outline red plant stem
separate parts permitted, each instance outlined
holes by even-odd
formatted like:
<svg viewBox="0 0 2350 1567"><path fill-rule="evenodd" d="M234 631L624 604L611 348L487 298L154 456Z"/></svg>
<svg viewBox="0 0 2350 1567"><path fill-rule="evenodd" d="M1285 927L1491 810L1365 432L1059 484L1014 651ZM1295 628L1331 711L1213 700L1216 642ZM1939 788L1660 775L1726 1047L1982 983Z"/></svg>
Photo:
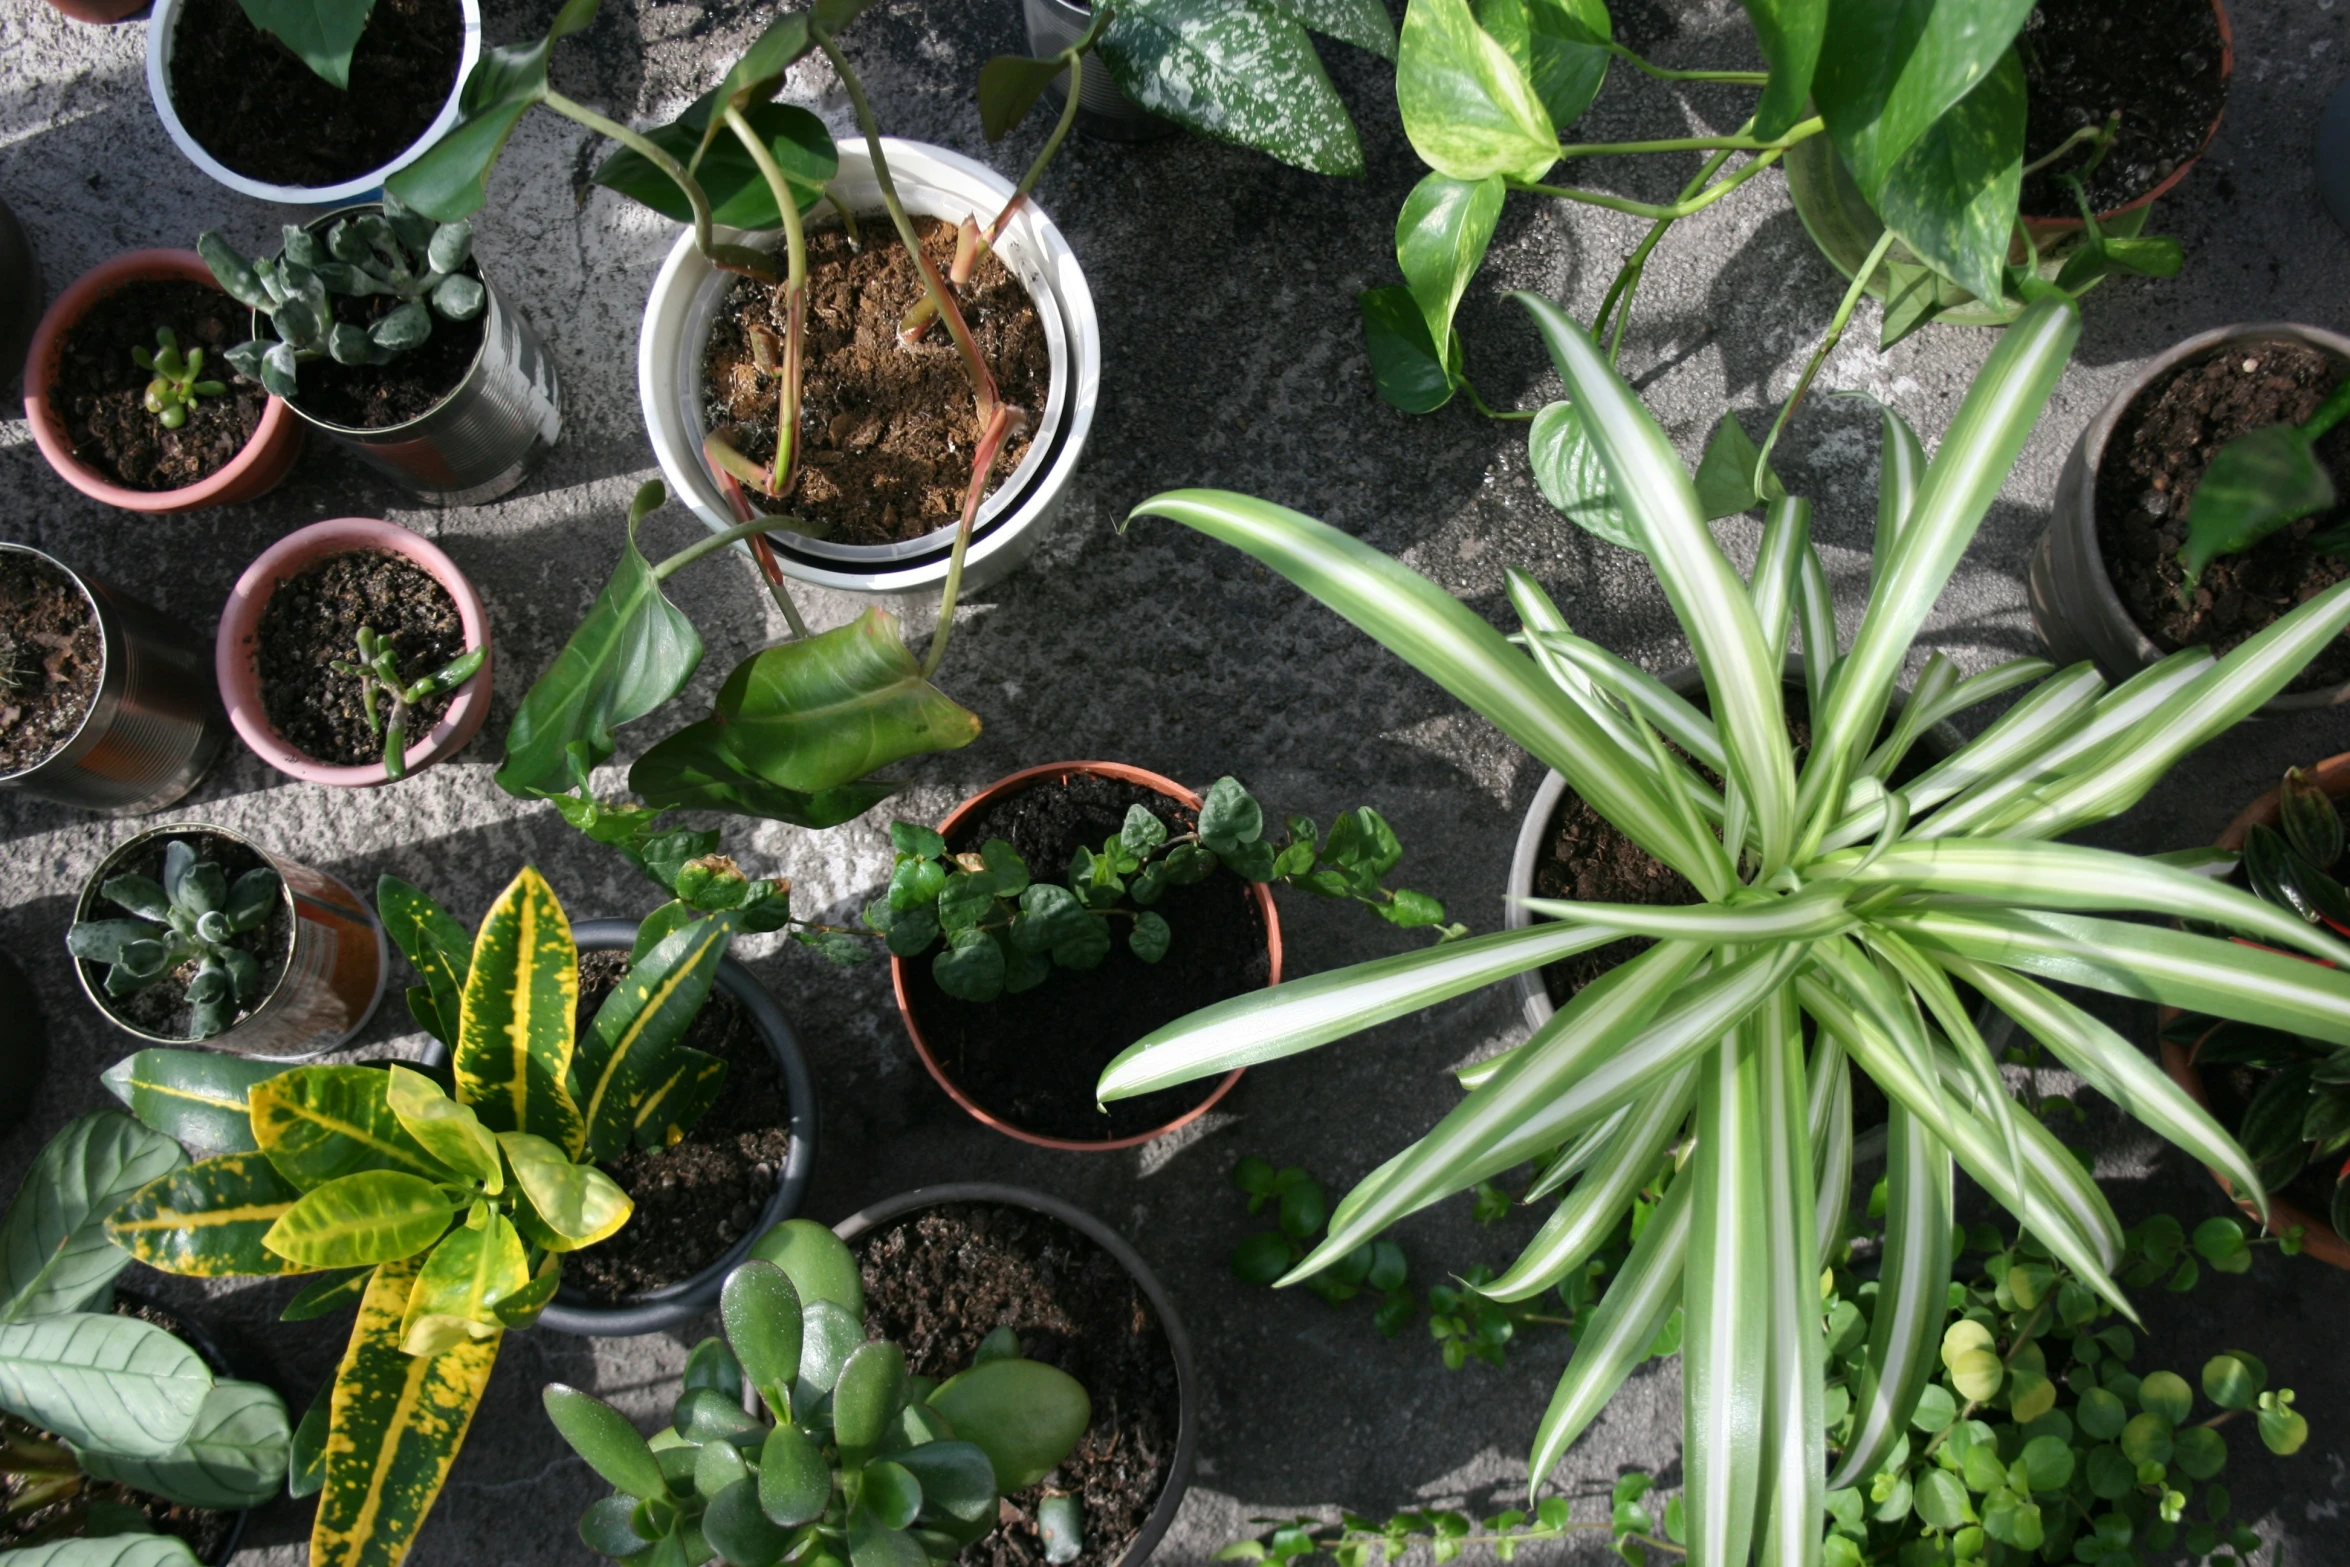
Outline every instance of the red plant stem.
<svg viewBox="0 0 2350 1567"><path fill-rule="evenodd" d="M973 467L943 589L938 618L929 652L922 666L922 678L929 679L941 665L948 644L966 554L988 478L1003 444L1015 430L1026 426L1025 412L1008 404L998 403L990 414L974 453Z"/></svg>
<svg viewBox="0 0 2350 1567"><path fill-rule="evenodd" d="M786 329L779 400L777 446L769 477L769 496L779 499L789 496L799 471L803 363L807 285L804 277L795 284L787 284ZM762 538L760 548L763 558L769 558Z"/></svg>

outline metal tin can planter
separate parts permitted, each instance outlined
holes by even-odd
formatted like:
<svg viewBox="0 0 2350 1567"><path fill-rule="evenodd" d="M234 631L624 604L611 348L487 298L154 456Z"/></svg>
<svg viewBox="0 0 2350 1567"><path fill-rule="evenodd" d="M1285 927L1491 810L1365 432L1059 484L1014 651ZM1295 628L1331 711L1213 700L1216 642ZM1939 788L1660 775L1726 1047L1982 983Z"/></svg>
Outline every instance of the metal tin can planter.
<svg viewBox="0 0 2350 1567"><path fill-rule="evenodd" d="M150 250L125 253L91 270L66 289L40 319L24 363L26 416L36 443L53 470L82 494L116 509L153 514L178 513L257 499L283 481L302 451L303 427L280 398L270 397L257 428L237 457L196 483L173 490L138 490L119 483L79 460L62 411L51 398L67 335L89 310L126 285L145 282L192 282L217 291L217 282L194 250Z"/></svg>
<svg viewBox="0 0 2350 1567"><path fill-rule="evenodd" d="M789 1144L785 1162L757 1221L718 1259L689 1278L616 1305L595 1305L577 1285L566 1281L539 1319L539 1325L560 1332L596 1337L621 1337L667 1331L715 1309L726 1274L748 1258L758 1238L797 1212L812 1174L818 1139L818 1114L813 1079L790 1025L776 1002L744 965L730 957L720 962L715 986L738 1003L767 1048L783 1078L790 1103ZM578 951L628 951L638 931L634 921L608 919L583 922L573 929Z"/></svg>
<svg viewBox="0 0 2350 1567"><path fill-rule="evenodd" d="M215 639L214 664L221 699L239 735L260 758L293 778L330 787L367 789L390 781L380 760L347 766L315 760L283 737L271 722L260 690L258 629L272 596L283 581L330 557L359 551L396 555L424 571L447 592L457 607L466 647L485 650L479 670L461 685L438 723L406 750L406 771L412 775L461 750L483 726L491 699L494 661L486 607L469 580L437 545L406 529L375 519L345 518L316 523L283 538L249 565L232 591Z"/></svg>
<svg viewBox="0 0 2350 1567"><path fill-rule="evenodd" d="M1023 1209L1061 1223L1101 1249L1123 1269L1155 1315L1174 1368L1179 1408L1175 1445L1156 1502L1117 1560L1119 1567L1143 1567L1171 1527L1192 1478L1199 1432L1198 1386L1189 1336L1165 1289L1134 1248L1099 1219L1068 1202L1035 1190L991 1183L953 1183L920 1188L871 1205L834 1226L834 1233L851 1245L905 1217L945 1205L966 1204ZM1096 1398L1097 1417L1107 1401ZM1131 1325L1121 1326L1124 1333L1139 1331Z"/></svg>
<svg viewBox="0 0 2350 1567"><path fill-rule="evenodd" d="M275 184L238 173L222 163L193 138L175 109L171 96L170 65L185 0L155 0L146 42L146 83L155 111L172 143L195 166L214 181L247 197L288 207L334 207L377 197L387 176L414 161L458 123L461 91L482 52L482 19L478 0L458 0L462 18L461 52L455 79L445 102L422 135L391 162L333 185L318 187Z"/></svg>
<svg viewBox="0 0 2350 1567"><path fill-rule="evenodd" d="M2220 350L2289 343L2313 348L2340 363L2350 364L2350 337L2320 328L2290 323L2223 326L2187 339L2152 360L2117 391L2078 437L2060 475L2051 522L2033 551L2028 568L2027 595L2036 628L2059 665L2089 659L2117 684L2165 655L2131 615L2116 589L2098 540L2098 474L2120 421L2142 395L2180 365ZM2350 698L2350 682L2311 691L2281 694L2263 705L2266 713L2336 705Z"/></svg>
<svg viewBox="0 0 2350 1567"><path fill-rule="evenodd" d="M73 737L43 760L13 775L0 776L0 786L59 804L113 814L138 814L167 807L191 790L218 756L228 733L200 642L188 629L93 576L75 573L48 555L24 545L0 544L0 551L30 555L76 584L90 607L102 640L104 665L95 699Z"/></svg>
<svg viewBox="0 0 2350 1567"><path fill-rule="evenodd" d="M20 223L4 202L0 202L0 392L18 379L33 331L43 311L44 293L38 259Z"/></svg>
<svg viewBox="0 0 2350 1567"><path fill-rule="evenodd" d="M289 405L307 423L428 503L445 506L478 505L503 496L527 480L549 455L562 434L562 403L559 373L542 340L483 270L481 278L487 299L481 316L482 342L465 376L428 411L402 423L377 429L338 425L302 408L298 399ZM336 221L375 209L358 205L314 218L308 227L322 233ZM266 318L255 312L254 333L261 336Z"/></svg>
<svg viewBox="0 0 2350 1567"><path fill-rule="evenodd" d="M1090 135L1109 140L1133 142L1155 139L1175 133L1181 127L1138 106L1120 89L1097 52L1088 57L1083 73L1076 126ZM1093 21L1091 9L1075 0L1021 0L1031 56L1046 59L1075 44ZM1047 96L1055 106L1066 104L1066 79L1057 79L1047 90Z"/></svg>
<svg viewBox="0 0 2350 1567"><path fill-rule="evenodd" d="M250 1056L290 1061L308 1059L346 1045L364 1026L381 1000L389 970L388 948L382 928L365 902L336 877L274 854L231 829L191 821L148 829L113 850L87 878L75 907L74 923L113 917L117 912L101 892L107 879L159 854L164 839L209 837L244 851L278 873L287 924L283 969L264 996L229 1029L204 1041L207 1046ZM104 991L105 969L99 964L76 958L77 974L90 1001L115 1025L150 1045L189 1045L189 1038L151 1032L125 1019Z"/></svg>
<svg viewBox="0 0 2350 1567"><path fill-rule="evenodd" d="M999 580L1025 562L1057 520L1098 403L1101 349L1090 290L1066 241L1032 199L1009 222L994 252L1022 283L1034 303L1051 352L1051 389L1021 463L999 482L980 507L961 582L966 593ZM703 352L733 279L704 260L690 231L682 233L653 285L640 333L638 371L640 402L653 447L671 491L715 532L735 526L735 517L703 457ZM950 524L918 539L885 545L849 545L778 532L768 536L783 571L795 579L838 590L874 595L932 591L944 582L956 528ZM939 147L883 138L893 182L909 214L958 222L969 214L989 219L1014 192L1014 186L984 165ZM861 138L839 143L839 174L827 190L861 212L882 206L868 151ZM753 236L721 228L720 239L739 242ZM815 207L810 221L824 222L833 208Z"/></svg>

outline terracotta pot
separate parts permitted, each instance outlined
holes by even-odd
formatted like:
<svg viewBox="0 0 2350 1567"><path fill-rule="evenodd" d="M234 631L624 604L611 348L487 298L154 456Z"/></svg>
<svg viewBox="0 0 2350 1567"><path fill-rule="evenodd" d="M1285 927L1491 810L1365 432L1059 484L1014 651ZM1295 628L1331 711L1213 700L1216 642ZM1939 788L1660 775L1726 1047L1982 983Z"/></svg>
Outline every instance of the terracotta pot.
<svg viewBox="0 0 2350 1567"><path fill-rule="evenodd" d="M2339 1268L2350 1270L2350 1244L2333 1230L2326 1216L2313 1213L2282 1197L2271 1196L2269 1230L2275 1234L2299 1225L2304 1231L2302 1246L2306 1253ZM2239 850L2253 825L2278 826L2281 813L2280 790L2272 789L2243 810L2218 837L2215 844L2222 849ZM2194 1058L2196 1047L2183 1046L2165 1039L2159 1044L2164 1070L2198 1104L2209 1110L2208 1092ZM2342 753L2317 764L2313 778L2337 803L2350 795L2350 753ZM2248 1197L2238 1193L2225 1175L2215 1169L2209 1171L2221 1188L2254 1223L2260 1223L2258 1210ZM2167 1006L2158 1013L2158 1029L2166 1029L2181 1011Z"/></svg>
<svg viewBox="0 0 2350 1567"><path fill-rule="evenodd" d="M924 1068L960 1107L988 1128L1036 1146L1082 1152L1112 1151L1140 1145L1191 1123L1225 1097L1238 1082L1245 1068L1231 1071L1193 1108L1153 1130L1117 1139L1089 1141L1040 1136L1013 1125L980 1106L950 1076L930 1047L915 1015L908 986L906 959L891 955L892 981L902 1019ZM966 820L991 803L1040 783L1060 781L1079 774L1097 776L1142 786L1197 812L1202 803L1198 794L1161 775L1139 768L1111 762L1073 761L1025 769L1003 778L965 801L937 825L940 832L951 836ZM1277 912L1268 886L1250 887L1264 921L1270 964L1268 986L1280 983L1283 949Z"/></svg>
<svg viewBox="0 0 2350 1567"><path fill-rule="evenodd" d="M120 22L145 9L151 0L48 0L53 8L73 20L91 24L112 24Z"/></svg>
<svg viewBox="0 0 2350 1567"><path fill-rule="evenodd" d="M438 546L411 531L377 519L344 518L316 523L279 540L248 567L233 589L216 636L214 662L220 694L233 725L248 747L274 768L305 782L340 788L369 788L390 782L379 759L356 765L329 764L312 759L283 738L271 724L262 698L258 669L258 630L266 606L280 583L327 557L361 551L397 554L432 576L456 602L467 647L491 648L487 609L470 582ZM481 668L461 686L438 725L408 748L407 767L410 776L461 750L481 728L490 706L494 651L486 651Z"/></svg>
<svg viewBox="0 0 2350 1567"><path fill-rule="evenodd" d="M217 290L217 282L197 253L186 250L143 250L117 256L81 276L49 307L37 327L25 363L26 414L35 440L51 468L81 493L114 508L149 514L176 513L253 500L277 487L300 454L304 427L282 400L271 396L253 437L235 459L197 484L170 491L136 491L109 480L74 456L73 442L50 396L65 336L88 310L124 284L148 281L192 281Z"/></svg>
<svg viewBox="0 0 2350 1567"><path fill-rule="evenodd" d="M1177 1372L1179 1415L1176 1450L1158 1500L1141 1529L1118 1559L1117 1567L1143 1567L1170 1528L1190 1483L1195 1463L1199 1421L1197 1381L1189 1336L1163 1286L1132 1246L1100 1220L1069 1203L1041 1192L1013 1186L974 1182L927 1186L871 1205L832 1227L845 1243L908 1214L950 1203L988 1204L1023 1208L1051 1217L1075 1229L1112 1256L1136 1282L1157 1316Z"/></svg>
<svg viewBox="0 0 2350 1567"><path fill-rule="evenodd" d="M2097 482L2105 451L2123 415L2160 379L2184 363L2223 348L2256 353L2282 342L2306 347L2350 365L2350 338L2322 328L2286 322L2223 326L2192 336L2151 359L2114 394L2079 436L2060 475L2051 520L2027 563L2027 595L2034 623L2058 665L2092 659L2111 682L2119 683L2166 656L2137 623L2115 588L2100 548L2097 523ZM2350 699L2350 681L2308 692L2280 694L2262 705L2265 713L2335 705Z"/></svg>

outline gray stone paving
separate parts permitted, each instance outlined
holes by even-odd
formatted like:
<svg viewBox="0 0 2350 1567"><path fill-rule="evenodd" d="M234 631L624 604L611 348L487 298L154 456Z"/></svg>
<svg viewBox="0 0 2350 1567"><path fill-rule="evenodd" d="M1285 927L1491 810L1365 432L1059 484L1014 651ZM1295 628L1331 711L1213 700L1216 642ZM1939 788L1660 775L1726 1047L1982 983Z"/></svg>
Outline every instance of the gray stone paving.
<svg viewBox="0 0 2350 1567"><path fill-rule="evenodd" d="M1124 758L1198 783L1234 771L1278 808L1322 815L1367 800L1391 816L1410 850L1404 872L1479 928L1494 929L1512 837L1539 770L1393 659L1239 556L1163 524L1113 531L1134 501L1173 484L1221 484L1298 505L1403 556L1497 618L1505 563L1535 570L1587 632L1655 668L1687 656L1639 563L1560 522L1533 490L1518 434L1457 408L1410 420L1375 402L1353 320L1353 292L1392 279L1392 215L1418 173L1376 62L1330 45L1332 71L1365 133L1369 179L1332 183L1188 137L1137 147L1075 141L1040 192L1087 268L1108 340L1102 413L1061 530L1029 568L967 607L945 682L988 726L971 749L929 762L895 805L831 834L736 826L732 846L843 915L886 876L888 815L933 817L1002 772L1063 756ZM746 953L798 1025L819 1079L826 1132L808 1212L829 1221L889 1192L958 1176L1020 1181L1077 1199L1126 1232L1169 1282L1202 1352L1205 1430L1199 1478L1161 1560L1200 1562L1260 1513L1448 1499L1505 1506L1564 1346L1531 1338L1505 1370L1445 1371L1420 1331L1384 1342L1358 1312L1240 1289L1222 1259L1244 1228L1226 1171L1252 1150L1349 1182L1430 1123L1450 1101L1441 1070L1516 1039L1523 1025L1498 989L1250 1077L1212 1122L1163 1146L1085 1159L1019 1147L968 1123L913 1065L880 968L845 974L765 939ZM0 531L109 576L209 633L231 581L268 540L326 515L386 516L439 540L487 595L502 675L490 728L466 756L400 788L352 795L294 785L239 749L184 807L363 884L396 871L470 915L527 859L582 917L641 909L645 893L615 859L491 786L497 735L608 569L626 496L652 471L633 379L638 310L671 231L584 184L592 149L566 122L527 120L496 179L478 250L560 357L570 401L565 441L538 482L497 506L434 513L316 442L287 486L257 506L146 521L83 502L45 468L19 418L0 424ZM2182 279L2111 284L2093 299L2076 363L1924 636L1970 669L2035 647L2020 580L2067 445L2130 366L2185 334L2226 321L2296 318L2338 327L2350 294L2350 245L2320 207L2308 161L2320 106L2350 62L2337 0L2238 6L2235 92L2211 155L2157 220L2188 253ZM116 250L187 243L208 224L259 248L281 218L209 185L171 151L143 95L143 23L84 28L29 0L0 9L0 189L35 239L52 292ZM1840 291L1772 176L1681 226L1653 261L1624 361L1691 460L1725 400L1758 421L1790 384ZM538 1415L536 1385L553 1377L602 1390L650 1420L695 1334L601 1342L518 1334L414 1562L421 1567L584 1562L570 1521L598 1488ZM2187 1371L2224 1342L2257 1350L2312 1417L2311 1448L2289 1464L2239 1447L2227 1480L2296 1567L2338 1562L2349 1479L2340 1275L2264 1256L2251 1275L2147 1303L2155 1340ZM0 798L0 938L38 988L56 1043L27 1125L0 1140L0 1187L11 1187L42 1136L105 1099L94 1076L128 1048L79 997L59 940L79 878L127 827ZM1507 290L1539 288L1587 319L1634 232L1632 220L1514 200L1462 320L1473 373L1493 403L1536 407L1556 385ZM891 1L857 24L852 47L889 128L1020 170L1042 130L987 148L968 95L979 62L1021 43L1013 0ZM674 113L755 32L768 7L611 1L594 31L558 56L562 90L642 123ZM2258 724L2197 758L2103 841L2149 850L2201 842L2287 764L2344 750L2350 724L2325 712ZM1852 404L1816 399L1791 434L1782 471L1815 500L1831 570L1856 613L1875 489L1873 420ZM1892 400L1933 441L1991 338L1937 327L1881 355L1866 306L1826 378ZM1642 1371L1562 1467L1567 1489L1588 1498L1628 1464L1678 1471L1677 1372ZM232 1342L301 1399L333 1363L338 1329L273 1325L282 1288L227 1286L210 1305ZM1746 30L1729 0L1633 1L1618 24L1640 46L1680 64L1739 65ZM710 647L693 699L777 627L746 566L702 568L682 592ZM2124 1217L2220 1210L2208 1181L2133 1133L2108 1133L2101 1170ZM1743 112L1724 89L1673 89L1613 82L1592 138L1730 127ZM1420 1278L1506 1257L1528 1221L1479 1232L1455 1201L1401 1227ZM1398 949L1372 921L1290 900L1282 910L1296 973ZM241 1567L301 1561L308 1509L282 1504L258 1514ZM1658 162L1587 169L1591 182L1662 200L1687 172ZM552 0L492 0L493 42L542 27ZM394 1004L366 1032L364 1053L414 1051L420 1038ZM846 124L829 75L803 66L788 91ZM694 525L674 509L651 532L672 549ZM813 594L812 616L837 624L855 605ZM1751 555L1753 526L1724 528L1734 554Z"/></svg>

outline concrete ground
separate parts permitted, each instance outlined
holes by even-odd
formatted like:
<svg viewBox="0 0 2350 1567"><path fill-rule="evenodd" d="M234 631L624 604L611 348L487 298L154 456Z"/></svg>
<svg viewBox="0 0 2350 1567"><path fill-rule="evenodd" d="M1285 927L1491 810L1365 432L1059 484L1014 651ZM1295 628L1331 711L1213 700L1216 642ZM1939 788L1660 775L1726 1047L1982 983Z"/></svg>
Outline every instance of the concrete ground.
<svg viewBox="0 0 2350 1567"><path fill-rule="evenodd" d="M1420 169L1402 136L1385 67L1334 44L1324 51L1364 134L1369 178L1332 182L1187 136L1136 147L1074 140L1039 193L1087 268L1107 343L1101 416L1058 533L1028 569L967 606L944 683L987 723L975 746L925 763L898 801L830 834L733 824L729 845L762 872L790 875L805 909L847 915L886 878L889 816L932 818L1003 772L1060 757L1116 757L1199 783L1232 771L1277 809L1321 816L1368 801L1391 817L1409 850L1402 874L1482 931L1501 924L1500 883L1538 767L1394 659L1238 555L1164 523L1114 531L1137 500L1172 485L1223 485L1297 505L1402 556L1499 620L1505 564L1535 571L1584 630L1655 669L1687 654L1642 563L1563 524L1531 484L1520 431L1456 407L1410 419L1375 400L1355 324L1354 292L1393 280L1392 218ZM1505 1370L1446 1371L1421 1330L1383 1341L1359 1311L1239 1286L1223 1260L1247 1228L1227 1173L1244 1152L1309 1166L1337 1191L1426 1127L1453 1101L1442 1071L1521 1036L1514 1000L1497 989L1250 1076L1216 1117L1161 1146L1088 1158L1028 1149L974 1126L914 1066L880 967L845 973L767 938L745 954L791 1015L814 1062L826 1125L809 1214L826 1220L920 1183L976 1177L1026 1183L1082 1202L1128 1235L1168 1282L1201 1351L1203 1433L1199 1476L1161 1559L1197 1563L1267 1513L1449 1501L1506 1507L1566 1346L1554 1329L1531 1332ZM209 635L231 582L268 541L329 515L385 516L439 540L484 591L495 622L501 680L489 729L467 755L399 788L349 795L293 784L238 748L176 814L230 825L362 886L395 871L472 917L524 860L539 864L577 916L641 911L648 896L616 858L492 787L498 735L607 572L627 495L653 471L633 382L638 311L673 231L584 182L597 150L566 121L526 120L495 180L478 252L560 358L569 398L564 442L539 480L497 506L425 511L321 441L265 502L183 518L137 519L82 500L44 467L21 420L0 423L0 531L119 582ZM2308 157L2320 105L2346 67L2349 6L2293 0L2237 8L2234 96L2211 154L2157 218L2189 258L2176 281L2112 283L2094 297L2075 364L1922 639L1970 669L2035 649L2021 577L2071 440L2133 366L2182 336L2225 321L2298 319L2336 326L2350 292L2350 244L2319 207ZM207 225L259 249L283 216L214 188L172 152L143 94L144 23L94 29L22 0L0 9L0 190L34 238L52 291L118 250L189 243ZM1841 290L1770 175L1672 233L1651 264L1623 361L1690 460L1726 402L1757 430L1814 345ZM701 1330L626 1341L518 1335L413 1560L420 1567L583 1562L570 1520L598 1488L538 1414L536 1386L553 1377L604 1391L650 1422ZM2228 1484L2293 1567L2336 1562L2350 1481L2339 1273L2263 1254L2251 1274L2145 1303L2157 1348L2184 1372L2224 1345L2254 1349L2301 1398L2315 1435L2291 1462L2238 1445ZM11 1188L42 1137L106 1099L95 1075L130 1048L78 994L60 941L80 878L132 825L0 799L0 938L38 989L55 1046L26 1123L0 1141L0 1189ZM1537 288L1588 320L1637 225L1604 212L1514 199L1461 319L1472 373L1495 406L1539 407L1557 384L1508 290ZM959 148L1016 174L1037 147L1039 124L989 148L970 100L979 63L1023 43L1013 0L889 1L856 24L851 49L892 132ZM771 12L762 5L611 0L592 32L557 52L561 89L640 123L667 117L704 87ZM2287 765L2345 750L2350 724L2323 712L2251 725L2201 755L2101 841L2148 851L2202 842ZM1866 580L1876 441L1866 405L1815 397L1784 446L1787 482L1810 497L1850 624ZM1933 442L1993 339L1937 326L1882 355L1865 305L1825 381L1890 400ZM1679 1477L1677 1369L1641 1371L1560 1470L1585 1519L1626 1465ZM228 1339L299 1402L333 1363L340 1325L275 1326L285 1287L228 1285L209 1303ZM2222 1211L2202 1174L2139 1135L2107 1128L2100 1170L2124 1219ZM677 584L710 649L691 701L778 628L747 567L729 561ZM1621 34L1678 65L1742 65L1747 29L1729 0L1619 3ZM1668 89L1623 73L1593 117L1592 139L1728 130L1746 111L1728 88ZM1284 899L1290 962L1303 974L1400 949L1405 939L1350 911ZM1532 1220L1481 1232L1456 1200L1400 1228L1420 1280L1507 1257ZM308 1508L280 1503L256 1515L243 1567L300 1561ZM1661 200L1690 172L1673 158L1584 169L1587 182ZM490 0L492 41L543 27L554 0ZM421 1042L395 1001L367 1029L363 1054L413 1052ZM835 81L803 66L788 91L846 124ZM676 509L650 526L653 545L676 548L695 526ZM812 617L838 624L856 604L815 594ZM1754 525L1723 526L1733 555L1751 558Z"/></svg>

